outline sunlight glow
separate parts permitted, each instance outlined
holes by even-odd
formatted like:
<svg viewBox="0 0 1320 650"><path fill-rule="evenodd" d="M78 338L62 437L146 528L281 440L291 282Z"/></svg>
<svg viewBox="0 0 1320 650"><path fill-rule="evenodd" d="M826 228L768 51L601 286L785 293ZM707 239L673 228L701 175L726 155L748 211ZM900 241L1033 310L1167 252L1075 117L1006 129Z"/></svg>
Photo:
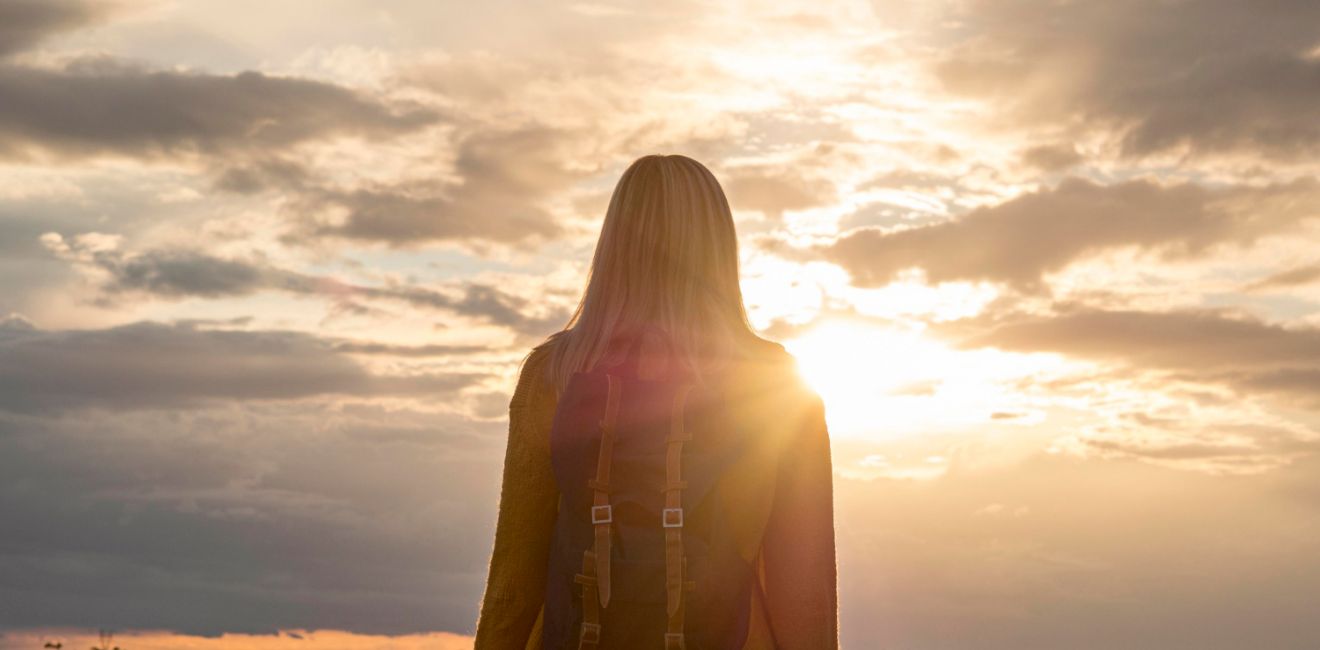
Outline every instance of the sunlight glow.
<svg viewBox="0 0 1320 650"><path fill-rule="evenodd" d="M820 393L826 404L826 417L833 436L874 440L901 440L915 436L987 431L991 427L1032 425L1040 423L1042 403L1020 385L1024 378L1043 378L1077 371L1076 364L1054 355L1009 353L991 349L957 350L924 336L920 330L885 329L859 321L827 320L784 345L796 358L803 378ZM996 420L996 414L1013 413L1019 417Z"/></svg>

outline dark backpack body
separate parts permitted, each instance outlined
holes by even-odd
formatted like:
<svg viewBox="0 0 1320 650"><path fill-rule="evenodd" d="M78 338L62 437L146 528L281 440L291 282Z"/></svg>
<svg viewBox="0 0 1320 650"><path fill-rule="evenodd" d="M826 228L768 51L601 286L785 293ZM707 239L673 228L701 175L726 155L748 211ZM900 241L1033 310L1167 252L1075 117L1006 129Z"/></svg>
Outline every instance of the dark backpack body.
<svg viewBox="0 0 1320 650"><path fill-rule="evenodd" d="M755 575L753 565L740 552L725 515L728 508L713 498L728 468L737 462L751 443L748 433L730 421L720 386L694 384L687 374L672 370L659 377L637 377L637 352L641 337L634 335L623 363L576 374L560 394L550 436L551 457L561 497L549 557L542 639L545 650L588 648L649 650L681 647L687 650L739 650L746 640ZM682 431L691 437L680 444L682 543L681 641L665 635L674 629L666 573L675 556L666 554L666 529L662 524L671 451L667 439ZM596 565L590 552L599 547L597 536L603 525L593 522L593 505L599 504L598 487L606 487L611 521L603 527L608 531L608 605L599 608L583 599L599 598L598 588L591 581ZM617 399L606 486L596 483L611 382ZM584 635L583 620L596 618L600 626ZM675 396L683 392L682 407L675 407Z"/></svg>

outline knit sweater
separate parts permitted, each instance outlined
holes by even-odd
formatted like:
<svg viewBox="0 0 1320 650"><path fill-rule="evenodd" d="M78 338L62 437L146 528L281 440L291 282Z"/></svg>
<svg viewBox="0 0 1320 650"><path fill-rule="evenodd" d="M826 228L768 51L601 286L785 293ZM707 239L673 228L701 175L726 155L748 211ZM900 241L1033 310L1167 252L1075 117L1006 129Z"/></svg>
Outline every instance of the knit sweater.
<svg viewBox="0 0 1320 650"><path fill-rule="evenodd" d="M821 398L800 380L793 357L776 343L769 352L730 371L738 416L773 441L773 454L748 459L741 469L733 469L719 487L720 495L740 516L730 518L731 533L747 540L745 554L757 569L757 580L752 592L750 629L744 650L825 650L838 648L838 613L831 454ZM475 650L540 650L543 602L552 532L557 514L559 495L551 464L549 434L556 407L556 393L546 374L549 347L542 345L525 358L510 405L509 428L493 551L476 631Z"/></svg>

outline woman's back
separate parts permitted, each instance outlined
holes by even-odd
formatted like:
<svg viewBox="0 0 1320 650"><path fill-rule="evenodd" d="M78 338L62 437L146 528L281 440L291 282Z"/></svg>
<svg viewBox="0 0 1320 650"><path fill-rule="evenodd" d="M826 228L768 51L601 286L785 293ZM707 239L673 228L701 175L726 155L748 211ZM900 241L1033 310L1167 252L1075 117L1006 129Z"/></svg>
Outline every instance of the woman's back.
<svg viewBox="0 0 1320 650"><path fill-rule="evenodd" d="M837 605L829 446L820 399L800 381L790 355L773 342L761 353L732 364L694 390L684 423L692 438L681 453L685 475L683 550L690 561L685 605L686 648L837 648ZM582 373L558 395L543 370L553 341L529 354L511 405L511 429L496 549L477 637L478 647L578 647L587 613L584 596L600 596L587 577L592 566L584 552L596 550L595 533L601 526L590 521L600 446L599 422L605 408L604 372ZM601 624L601 648L663 648L663 634L672 623L666 586L664 528L655 516L663 498L665 435L676 387L691 379L661 345L631 346L639 340L622 334L615 349L639 352L629 356L607 355L606 362L628 378L616 384L633 395L619 399L621 418L637 426L620 428L612 459L623 463L610 482L617 489L609 555L613 569L611 602L587 622ZM496 618L515 617L516 610L525 622L500 633ZM534 525L524 529L505 516L507 507L519 511L518 518ZM501 538L525 537L523 544L501 544ZM655 482L653 498L636 498ZM501 601L523 600L522 608ZM540 511L528 517L532 502Z"/></svg>
<svg viewBox="0 0 1320 650"><path fill-rule="evenodd" d="M697 383L672 352L675 343L658 327L616 337L622 360L575 374L559 397L550 436L551 455L560 501L549 560L543 645L548 648L568 648L580 640L606 647L660 649L682 645L697 648L741 648L746 639L753 586L757 522L747 520L749 503L735 503L722 494L734 483L723 480L745 466L763 470L751 475L766 478L775 461L772 438L730 417L725 387L719 377ZM773 486L765 479L759 493Z"/></svg>

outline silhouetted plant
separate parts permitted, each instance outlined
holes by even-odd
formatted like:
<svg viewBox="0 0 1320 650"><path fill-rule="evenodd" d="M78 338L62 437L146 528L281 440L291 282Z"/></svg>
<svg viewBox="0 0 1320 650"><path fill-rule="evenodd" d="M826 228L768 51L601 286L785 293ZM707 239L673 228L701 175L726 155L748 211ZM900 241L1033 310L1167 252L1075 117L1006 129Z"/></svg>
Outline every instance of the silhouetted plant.
<svg viewBox="0 0 1320 650"><path fill-rule="evenodd" d="M100 644L97 646L92 646L89 650L126 650L116 645L112 647L113 632L106 630L98 630L100 639Z"/></svg>

